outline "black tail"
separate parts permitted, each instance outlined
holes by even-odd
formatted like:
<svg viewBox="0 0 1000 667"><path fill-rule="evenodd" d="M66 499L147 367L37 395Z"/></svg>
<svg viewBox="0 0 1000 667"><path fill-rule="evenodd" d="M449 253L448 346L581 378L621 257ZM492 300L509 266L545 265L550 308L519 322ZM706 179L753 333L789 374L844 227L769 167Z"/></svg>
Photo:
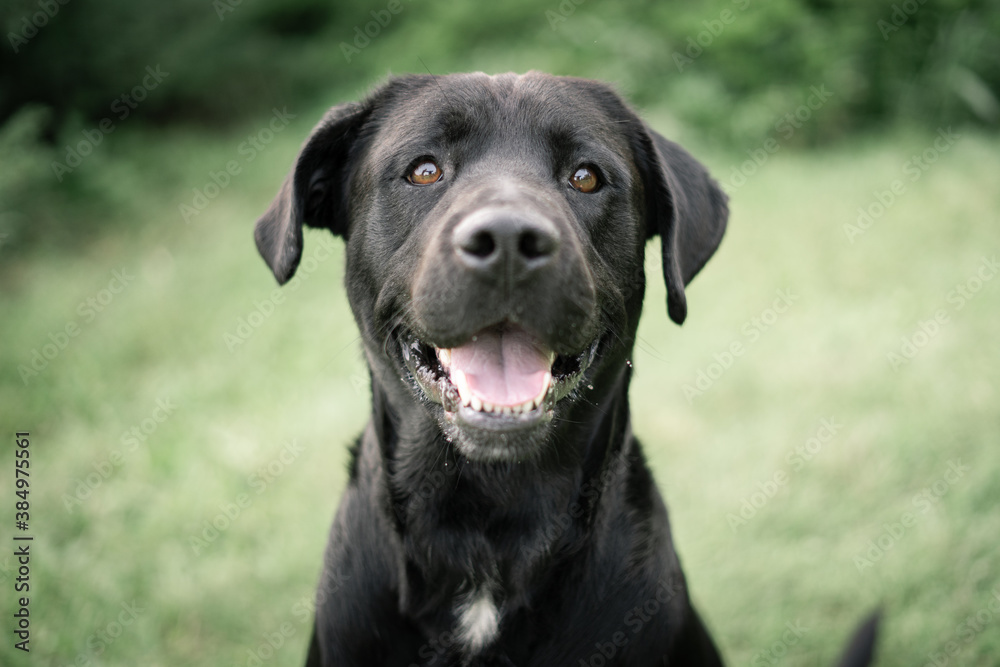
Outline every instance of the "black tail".
<svg viewBox="0 0 1000 667"><path fill-rule="evenodd" d="M837 664L838 667L864 667L870 665L874 655L881 610L876 610L858 627Z"/></svg>

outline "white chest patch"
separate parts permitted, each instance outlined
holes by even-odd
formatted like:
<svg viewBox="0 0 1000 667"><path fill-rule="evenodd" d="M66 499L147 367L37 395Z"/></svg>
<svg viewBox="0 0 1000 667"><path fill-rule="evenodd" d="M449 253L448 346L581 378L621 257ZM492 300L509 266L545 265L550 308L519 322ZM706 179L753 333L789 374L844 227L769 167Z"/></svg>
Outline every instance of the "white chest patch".
<svg viewBox="0 0 1000 667"><path fill-rule="evenodd" d="M458 637L461 643L471 652L477 652L493 641L498 633L500 614L489 591L479 591L458 607Z"/></svg>

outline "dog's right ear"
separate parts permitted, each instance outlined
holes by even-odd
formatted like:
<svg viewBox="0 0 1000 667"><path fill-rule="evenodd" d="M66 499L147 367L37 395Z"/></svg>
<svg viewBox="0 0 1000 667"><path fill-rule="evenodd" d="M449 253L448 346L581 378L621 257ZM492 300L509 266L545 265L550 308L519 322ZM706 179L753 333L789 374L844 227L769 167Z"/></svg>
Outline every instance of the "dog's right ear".
<svg viewBox="0 0 1000 667"><path fill-rule="evenodd" d="M347 171L352 147L363 123L371 111L371 103L356 103L352 102L333 107L314 129L304 144L293 168L269 208L257 221L254 235L258 250L272 270L279 284L287 282L295 272L302 254L302 224L329 229L335 234L345 234L347 223L346 199Z"/></svg>
<svg viewBox="0 0 1000 667"><path fill-rule="evenodd" d="M643 125L638 134L636 151L647 190L647 208L650 221L648 234L661 236L663 271L667 292L668 314L675 323L683 324L687 313L685 287L701 269L718 248L726 228L729 214L727 196L704 166L678 145Z"/></svg>

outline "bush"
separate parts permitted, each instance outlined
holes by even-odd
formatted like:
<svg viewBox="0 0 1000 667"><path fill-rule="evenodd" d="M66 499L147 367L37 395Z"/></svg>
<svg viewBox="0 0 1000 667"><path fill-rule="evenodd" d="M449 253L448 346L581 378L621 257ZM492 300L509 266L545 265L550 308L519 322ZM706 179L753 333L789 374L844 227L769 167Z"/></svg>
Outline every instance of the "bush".
<svg viewBox="0 0 1000 667"><path fill-rule="evenodd" d="M291 112L357 97L389 72L510 71L540 70L612 81L634 104L652 109L659 121L690 127L706 139L743 150L773 136L788 145L817 145L899 121L929 127L970 124L996 129L1000 112L1000 3L984 0L897 0L889 4L855 0L718 0L657 3L628 0L613 6L588 0L550 0L546 6L524 0L499 3L434 3L411 0L374 0L366 5L313 0L254 2L247 0L178 0L166 3L137 3L132 0L15 0L0 7L0 21L9 47L0 51L0 236L29 244L36 238L72 240L103 224L102 208L121 199L122 183L134 178L134 166L122 163L114 148L146 124L232 128L286 106ZM92 140L109 144L93 151L86 170L62 174L54 163L68 163L75 148Z"/></svg>
<svg viewBox="0 0 1000 667"><path fill-rule="evenodd" d="M812 86L826 85L834 96L799 140L817 143L860 128L901 118L932 124L967 122L996 126L1000 80L1000 4L985 0L901 0L892 4L823 0L724 0L659 4L632 0L611 6L585 0L553 0L548 6L517 0L504 3L420 3L398 0L398 13L388 14L388 0L375 0L366 6L320 0L256 3L245 0L179 0L169 3L138 3L128 0L18 0L0 11L8 42L43 8L53 16L26 42L1 51L0 123L26 103L40 103L53 109L48 137L75 112L93 123L108 115L111 104L142 81L146 67L159 65L171 75L142 104L143 119L166 122L185 118L203 123L227 123L241 115L266 113L272 106L310 101L328 91L362 87L390 71L447 71L471 69L539 69L616 80L638 103L671 103L682 120L725 140L761 133L775 118L803 104ZM382 23L370 39L363 36L364 27L378 18ZM363 48L345 57L359 35Z"/></svg>

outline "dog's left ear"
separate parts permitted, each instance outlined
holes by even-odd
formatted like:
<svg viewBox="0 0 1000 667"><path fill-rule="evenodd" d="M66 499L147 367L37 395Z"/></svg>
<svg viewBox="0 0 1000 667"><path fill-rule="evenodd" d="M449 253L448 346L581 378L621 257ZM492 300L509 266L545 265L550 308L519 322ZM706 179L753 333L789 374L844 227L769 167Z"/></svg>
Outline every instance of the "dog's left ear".
<svg viewBox="0 0 1000 667"><path fill-rule="evenodd" d="M293 276L301 258L303 242L302 225L325 228L342 235L346 232L347 220L346 203L347 170L352 146L366 117L370 111L370 104L352 103L338 105L330 109L305 142L293 168L269 208L257 221L254 234L258 250L272 270L279 284L284 284Z"/></svg>
<svg viewBox="0 0 1000 667"><path fill-rule="evenodd" d="M675 323L680 324L686 319L687 309L684 288L715 252L725 231L728 217L728 198L704 167L681 147L643 125L636 152L645 187L649 237L659 234L661 238L663 271L667 290L668 314Z"/></svg>

